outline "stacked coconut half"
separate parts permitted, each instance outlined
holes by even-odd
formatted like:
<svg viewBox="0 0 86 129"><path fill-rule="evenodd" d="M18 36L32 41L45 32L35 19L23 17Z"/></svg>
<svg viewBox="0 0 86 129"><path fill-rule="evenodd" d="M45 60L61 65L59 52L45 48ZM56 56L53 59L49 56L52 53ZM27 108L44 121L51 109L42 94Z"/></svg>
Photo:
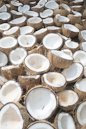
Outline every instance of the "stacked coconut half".
<svg viewBox="0 0 86 129"><path fill-rule="evenodd" d="M86 129L86 4L85 0L29 0L1 0L0 3L0 129Z"/></svg>

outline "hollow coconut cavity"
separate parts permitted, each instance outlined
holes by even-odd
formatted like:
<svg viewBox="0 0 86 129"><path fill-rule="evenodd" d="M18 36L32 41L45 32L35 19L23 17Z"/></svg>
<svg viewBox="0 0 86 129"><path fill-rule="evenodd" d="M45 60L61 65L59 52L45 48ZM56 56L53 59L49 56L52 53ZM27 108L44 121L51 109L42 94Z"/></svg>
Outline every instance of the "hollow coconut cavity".
<svg viewBox="0 0 86 129"><path fill-rule="evenodd" d="M11 81L6 82L2 87L0 90L0 101L4 104L11 102L18 102L20 99L22 94L22 90L19 84L20 83L18 83L15 81L9 80Z"/></svg>
<svg viewBox="0 0 86 129"><path fill-rule="evenodd" d="M56 116L55 121L56 128L61 129L67 129L71 128L72 129L76 129L75 123L72 117L69 113L62 112L61 114L60 112L58 116Z"/></svg>
<svg viewBox="0 0 86 129"><path fill-rule="evenodd" d="M29 113L32 119L41 120L47 119L51 117L53 114L55 110L58 105L57 99L53 91L47 88L43 87L36 87L32 89L28 92L28 93L26 97L26 106L27 110Z"/></svg>
<svg viewBox="0 0 86 129"><path fill-rule="evenodd" d="M63 41L61 37L57 34L51 33L52 34L47 34L43 39L43 44L45 48L50 49L58 49L63 45Z"/></svg>
<svg viewBox="0 0 86 129"><path fill-rule="evenodd" d="M7 104L1 109L0 114L0 129L13 129L11 128L16 129L23 129L23 122L24 122L22 117L20 111L16 105L12 103L9 103Z"/></svg>
<svg viewBox="0 0 86 129"><path fill-rule="evenodd" d="M86 100L85 102L81 103L78 108L77 110L77 114L76 112L77 119L80 125L82 126L86 124Z"/></svg>
<svg viewBox="0 0 86 129"><path fill-rule="evenodd" d="M75 52L73 56L74 60L74 62L78 62L82 64L84 66L86 66L86 52L82 51L83 50L79 50Z"/></svg>
<svg viewBox="0 0 86 129"><path fill-rule="evenodd" d="M18 42L20 46L26 48L27 49L31 49L29 48L33 47L36 42L36 37L32 35L20 35L18 38Z"/></svg>
<svg viewBox="0 0 86 129"><path fill-rule="evenodd" d="M72 65L65 69L64 69L62 73L65 77L68 83L69 82L74 82L80 78L83 74L83 66L79 63L73 63Z"/></svg>
<svg viewBox="0 0 86 129"><path fill-rule="evenodd" d="M25 65L27 68L28 69L34 72L35 73L41 73L49 70L50 64L49 60L44 56L43 55L34 53L35 54L32 54L28 55L25 59Z"/></svg>
<svg viewBox="0 0 86 129"><path fill-rule="evenodd" d="M42 77L44 84L48 86L54 90L57 91L61 90L65 88L66 82L65 78L62 74L55 72L50 72L45 74L42 76Z"/></svg>
<svg viewBox="0 0 86 129"><path fill-rule="evenodd" d="M69 24L64 24L64 28L73 32L79 32L79 29L74 26L75 25Z"/></svg>
<svg viewBox="0 0 86 129"><path fill-rule="evenodd" d="M0 67L1 67L5 66L8 62L8 58L7 58L6 54L0 51Z"/></svg>
<svg viewBox="0 0 86 129"><path fill-rule="evenodd" d="M74 105L76 105L77 101L78 103L79 98L76 92L75 92L71 90L65 90L61 92L58 94L59 105L65 109L69 108L70 110L70 105L72 109Z"/></svg>
<svg viewBox="0 0 86 129"><path fill-rule="evenodd" d="M11 51L9 55L10 62L15 65L22 64L24 60L27 55L27 53L25 49L23 48L16 48L16 49Z"/></svg>
<svg viewBox="0 0 86 129"><path fill-rule="evenodd" d="M56 129L51 125L52 124L46 121L42 122L43 121L37 121L29 125L27 129L42 129L40 128L47 129Z"/></svg>

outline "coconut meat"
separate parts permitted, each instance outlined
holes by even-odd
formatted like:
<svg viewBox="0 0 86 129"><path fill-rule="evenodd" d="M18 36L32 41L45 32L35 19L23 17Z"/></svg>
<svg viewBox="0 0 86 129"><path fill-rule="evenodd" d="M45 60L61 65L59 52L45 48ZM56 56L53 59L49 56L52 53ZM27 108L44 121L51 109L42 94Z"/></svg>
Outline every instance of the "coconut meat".
<svg viewBox="0 0 86 129"><path fill-rule="evenodd" d="M20 23L25 22L26 18L27 17L23 16L18 18L17 18L11 21L10 20L10 24L16 24L16 25Z"/></svg>
<svg viewBox="0 0 86 129"><path fill-rule="evenodd" d="M70 90L66 90L64 91L59 93L59 100L60 106L66 107L69 106L76 104L77 100L78 102L79 97L78 96L74 91Z"/></svg>
<svg viewBox="0 0 86 129"><path fill-rule="evenodd" d="M29 127L26 129L54 129L54 127L53 127L49 124L45 122L46 123L42 122L38 122L34 124L33 124Z"/></svg>
<svg viewBox="0 0 86 129"><path fill-rule="evenodd" d="M22 94L22 91L20 86L17 82L13 81L9 80L11 81L6 82L2 87L0 90L0 101L4 104L5 104L9 102L18 102Z"/></svg>
<svg viewBox="0 0 86 129"><path fill-rule="evenodd" d="M86 40L86 30L82 30L84 31L81 31L81 35L84 40Z"/></svg>
<svg viewBox="0 0 86 129"><path fill-rule="evenodd" d="M49 86L58 87L64 86L66 82L65 78L62 74L55 72L50 72L43 75L43 76L45 83L47 83Z"/></svg>
<svg viewBox="0 0 86 129"><path fill-rule="evenodd" d="M4 55L4 53L0 51L0 67L4 66L8 63L8 59L6 55L5 53Z"/></svg>
<svg viewBox="0 0 86 129"><path fill-rule="evenodd" d="M23 120L20 112L18 108L15 104L11 103L10 103L6 105L1 109L0 114L0 129L13 129L11 128L16 129L23 129Z"/></svg>
<svg viewBox="0 0 86 129"><path fill-rule="evenodd" d="M49 89L42 87L38 88L35 88L28 93L26 100L26 106L29 113L33 118L40 120L46 119L51 116L52 113L55 109L57 105L57 103L55 95L53 94L54 93L49 90Z"/></svg>
<svg viewBox="0 0 86 129"><path fill-rule="evenodd" d="M81 64L77 63L73 63L72 65L67 68L62 71L64 72L62 72L65 77L67 81L73 81L80 77L83 71L83 66Z"/></svg>
<svg viewBox="0 0 86 129"><path fill-rule="evenodd" d="M48 70L50 66L49 60L44 56L40 54L30 54L30 55L26 57L25 62L25 66L26 64L27 68L31 69L33 71L38 72L42 72Z"/></svg>
<svg viewBox="0 0 86 129"><path fill-rule="evenodd" d="M0 24L0 30L3 31L8 30L10 27L11 26L7 23L2 23L4 24Z"/></svg>
<svg viewBox="0 0 86 129"><path fill-rule="evenodd" d="M82 50L86 52L86 42L82 42L80 47L81 47Z"/></svg>
<svg viewBox="0 0 86 129"><path fill-rule="evenodd" d="M72 129L76 129L74 121L71 115L67 113L62 112L62 114L61 112L58 116L58 128L61 129L67 129L71 128Z"/></svg>
<svg viewBox="0 0 86 129"><path fill-rule="evenodd" d="M54 9L59 8L59 6L56 2L51 0L52 1L48 1L45 5L46 8L50 9Z"/></svg>
<svg viewBox="0 0 86 129"><path fill-rule="evenodd" d="M77 118L80 125L85 125L86 123L86 101L82 103L81 103L78 108L77 111Z"/></svg>
<svg viewBox="0 0 86 129"><path fill-rule="evenodd" d="M69 30L73 32L79 32L79 29L73 25L71 24L64 24L64 28Z"/></svg>
<svg viewBox="0 0 86 129"><path fill-rule="evenodd" d="M23 47L32 47L36 42L36 37L32 35L20 35L18 38L19 45Z"/></svg>
<svg viewBox="0 0 86 129"><path fill-rule="evenodd" d="M79 44L76 42L69 40L65 42L66 46L67 46L72 49L75 48L79 47Z"/></svg>
<svg viewBox="0 0 86 129"><path fill-rule="evenodd" d="M12 27L12 28L8 30L3 32L4 35L10 35L18 31L19 27L17 25L16 27Z"/></svg>
<svg viewBox="0 0 86 129"><path fill-rule="evenodd" d="M21 35L30 34L34 32L34 28L30 26L22 26L24 27L20 27L20 33Z"/></svg>
<svg viewBox="0 0 86 129"><path fill-rule="evenodd" d="M25 49L23 48L16 48L15 50L11 51L9 57L12 64L17 65L23 63L24 60L27 55L27 53Z"/></svg>
<svg viewBox="0 0 86 129"><path fill-rule="evenodd" d="M10 13L6 12L2 12L1 14L0 12L0 19L3 20L7 20L11 17Z"/></svg>
<svg viewBox="0 0 86 129"><path fill-rule="evenodd" d="M61 37L57 34L51 33L52 34L48 34L44 37L43 41L43 45L48 49L57 49L61 47L63 43L63 41Z"/></svg>
<svg viewBox="0 0 86 129"><path fill-rule="evenodd" d="M56 15L57 21L58 23L58 21L61 22L65 22L63 23L68 22L69 22L69 18L65 17L66 16L62 16L58 14Z"/></svg>
<svg viewBox="0 0 86 129"><path fill-rule="evenodd" d="M4 37L1 39L0 40L0 47L3 48L11 48L17 45L17 40L15 38L8 36L9 37Z"/></svg>

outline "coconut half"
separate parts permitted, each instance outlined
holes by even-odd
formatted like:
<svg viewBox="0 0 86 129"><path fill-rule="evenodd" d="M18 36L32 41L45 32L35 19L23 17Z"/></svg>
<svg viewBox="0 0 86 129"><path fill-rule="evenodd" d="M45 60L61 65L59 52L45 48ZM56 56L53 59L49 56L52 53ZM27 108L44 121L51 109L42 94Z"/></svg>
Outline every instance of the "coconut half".
<svg viewBox="0 0 86 129"><path fill-rule="evenodd" d="M57 68L66 68L70 66L72 64L73 60L72 56L71 56L67 54L63 51L52 50L48 53L48 57L52 64Z"/></svg>
<svg viewBox="0 0 86 129"><path fill-rule="evenodd" d="M62 109L67 110L73 110L73 109L76 105L78 102L79 98L76 92L75 92L71 90L65 90L63 91L58 94L58 98L59 104L62 108Z"/></svg>
<svg viewBox="0 0 86 129"><path fill-rule="evenodd" d="M14 38L10 36L6 37L4 37L0 39L0 50L6 53L7 54L14 48L17 46L17 40Z"/></svg>
<svg viewBox="0 0 86 129"><path fill-rule="evenodd" d="M43 18L43 23L45 27L48 26L54 25L54 22L52 17L48 17L44 19Z"/></svg>
<svg viewBox="0 0 86 129"><path fill-rule="evenodd" d="M23 123L24 121L21 114L19 109L16 105L12 103L9 103L7 104L1 109L0 114L0 128L3 129L13 129L11 128L16 129L23 129Z"/></svg>
<svg viewBox="0 0 86 129"><path fill-rule="evenodd" d="M52 9L53 10L60 7L58 6L60 5L56 4L58 3L52 0L51 0L49 1L45 4L45 8Z"/></svg>
<svg viewBox="0 0 86 129"><path fill-rule="evenodd" d="M33 47L36 43L36 37L33 35L21 35L18 37L18 41L19 45L27 50L31 50L32 47L33 49Z"/></svg>
<svg viewBox="0 0 86 129"><path fill-rule="evenodd" d="M4 53L0 51L0 67L1 67L5 66L8 62L8 58L5 53Z"/></svg>
<svg viewBox="0 0 86 129"><path fill-rule="evenodd" d="M23 14L29 18L34 17L38 17L39 15L37 12L33 11L30 10L30 11L23 12L25 13Z"/></svg>
<svg viewBox="0 0 86 129"><path fill-rule="evenodd" d="M80 49L86 52L86 42L82 42L80 45Z"/></svg>
<svg viewBox="0 0 86 129"><path fill-rule="evenodd" d="M15 102L15 103L19 101L21 97L22 93L21 87L20 87L19 83L15 82L17 81L9 80L11 81L6 82L2 87L0 90L0 99L1 103L5 104L11 102Z"/></svg>
<svg viewBox="0 0 86 129"><path fill-rule="evenodd" d="M74 90L77 94L78 92L78 94L81 99L85 99L86 97L86 85L85 87L86 82L86 78L85 78L83 79L82 79L75 83L74 88Z"/></svg>
<svg viewBox="0 0 86 129"><path fill-rule="evenodd" d="M47 129L55 129L55 127L51 125L52 124L47 121L37 121L29 125L27 129L42 129L40 128Z"/></svg>
<svg viewBox="0 0 86 129"><path fill-rule="evenodd" d="M9 21L11 17L11 14L7 12L4 12L0 13L0 19L3 24L3 21Z"/></svg>
<svg viewBox="0 0 86 129"><path fill-rule="evenodd" d="M82 30L79 34L79 40L82 42L86 41L86 30Z"/></svg>
<svg viewBox="0 0 86 129"><path fill-rule="evenodd" d="M84 66L86 66L86 52L82 51L83 50L79 50L75 52L73 56L74 60L74 62L78 62L82 64Z"/></svg>
<svg viewBox="0 0 86 129"><path fill-rule="evenodd" d="M40 17L43 18L52 17L53 15L53 10L49 9L47 9L42 12L40 12Z"/></svg>
<svg viewBox="0 0 86 129"><path fill-rule="evenodd" d="M42 76L42 80L43 84L51 88L55 91L57 92L63 90L64 89L66 85L66 81L64 76L60 73L54 72L50 72L48 73L47 73Z"/></svg>
<svg viewBox="0 0 86 129"><path fill-rule="evenodd" d="M74 82L81 78L83 75L83 66L79 63L73 63L73 64L68 67L69 68L64 69L62 73L65 77L67 81L67 82L72 83L70 82Z"/></svg>
<svg viewBox="0 0 86 129"><path fill-rule="evenodd" d="M46 119L51 118L55 110L58 105L57 98L54 93L53 91L48 88L42 87L44 86L40 86L38 87L32 88L27 94L25 104L26 102L26 107L29 114L33 120L42 120Z"/></svg>
<svg viewBox="0 0 86 129"><path fill-rule="evenodd" d="M11 51L9 55L10 62L14 65L18 65L23 63L24 60L27 55L27 51L23 48L16 48L16 49Z"/></svg>
<svg viewBox="0 0 86 129"><path fill-rule="evenodd" d="M1 25L0 23L0 32L2 32L8 30L10 28L10 24L6 23L2 23Z"/></svg>
<svg viewBox="0 0 86 129"><path fill-rule="evenodd" d="M34 32L34 28L30 26L22 26L24 27L20 27L20 35L32 34Z"/></svg>
<svg viewBox="0 0 86 129"><path fill-rule="evenodd" d="M30 6L28 5L22 5L18 7L18 11L22 13L26 12L26 11L30 10Z"/></svg>
<svg viewBox="0 0 86 129"><path fill-rule="evenodd" d="M50 62L49 61L46 57L41 54L33 53L35 54L32 54L28 55L25 59L25 65L27 70L31 73L36 74L40 74L45 72L49 70L50 66Z"/></svg>
<svg viewBox="0 0 86 129"><path fill-rule="evenodd" d="M64 24L62 27L63 36L64 35L68 37L73 38L77 36L78 36L79 30L78 28L71 24Z"/></svg>
<svg viewBox="0 0 86 129"><path fill-rule="evenodd" d="M71 128L72 129L76 129L75 123L72 117L69 113L61 112L62 113L58 113L60 114L56 116L55 119L55 124L56 128L61 129L67 129ZM70 123L70 124L69 125L69 123Z"/></svg>
<svg viewBox="0 0 86 129"><path fill-rule="evenodd" d="M77 116L78 123L82 126L86 124L86 101L84 102L82 102L79 106L77 110L76 116Z"/></svg>
<svg viewBox="0 0 86 129"><path fill-rule="evenodd" d="M53 33L49 33L51 34L48 34L44 37L42 42L43 42L44 47L47 49L57 49L61 48L62 44L63 46L63 41L61 37L62 36L58 36L60 35Z"/></svg>

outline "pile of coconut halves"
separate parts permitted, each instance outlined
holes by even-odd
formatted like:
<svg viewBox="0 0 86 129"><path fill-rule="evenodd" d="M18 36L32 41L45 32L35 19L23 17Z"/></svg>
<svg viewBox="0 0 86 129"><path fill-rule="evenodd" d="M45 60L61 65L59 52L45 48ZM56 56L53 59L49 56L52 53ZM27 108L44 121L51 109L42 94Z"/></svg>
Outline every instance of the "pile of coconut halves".
<svg viewBox="0 0 86 129"><path fill-rule="evenodd" d="M86 129L86 5L86 1L82 0L19 0L21 1L13 0L5 0L4 2L0 0L0 129Z"/></svg>

